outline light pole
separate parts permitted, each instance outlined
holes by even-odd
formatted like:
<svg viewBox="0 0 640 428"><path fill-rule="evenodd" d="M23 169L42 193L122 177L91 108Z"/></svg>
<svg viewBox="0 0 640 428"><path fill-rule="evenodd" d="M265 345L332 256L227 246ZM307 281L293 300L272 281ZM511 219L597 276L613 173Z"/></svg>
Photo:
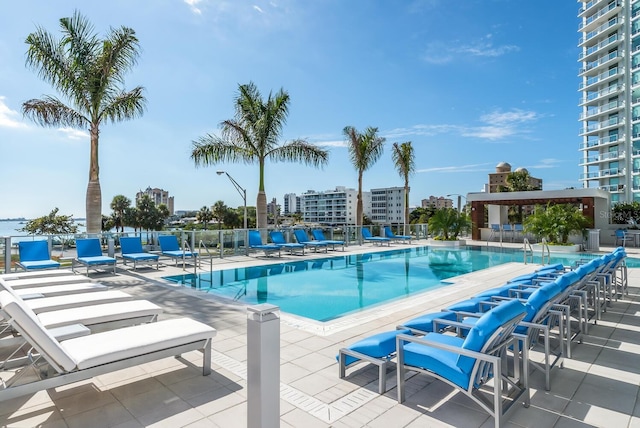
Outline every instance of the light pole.
<svg viewBox="0 0 640 428"><path fill-rule="evenodd" d="M466 197L460 194L448 194L445 196L449 197L453 196L457 196L457 209L460 214L461 211L461 198L465 198L465 202L466 201Z"/></svg>
<svg viewBox="0 0 640 428"><path fill-rule="evenodd" d="M246 193L246 189L242 188L227 172L222 170L216 171L216 172L218 176L219 175L226 174L226 175L240 194L242 196L244 204L244 221L243 223L245 231L247 228L247 206Z"/></svg>

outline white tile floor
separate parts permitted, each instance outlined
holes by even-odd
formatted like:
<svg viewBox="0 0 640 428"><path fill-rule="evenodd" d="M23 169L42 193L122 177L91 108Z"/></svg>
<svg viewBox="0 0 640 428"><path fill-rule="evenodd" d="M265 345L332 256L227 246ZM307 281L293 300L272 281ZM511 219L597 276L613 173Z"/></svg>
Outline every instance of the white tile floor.
<svg viewBox="0 0 640 428"><path fill-rule="evenodd" d="M119 275L92 275L94 279L164 306L163 318L190 316L214 326L218 331L213 346L213 373L207 377L200 376L201 353L192 352L179 359L170 358L111 373L83 382L0 403L0 426L21 427L131 427L150 426L183 427L245 427L247 402L246 383L246 310L242 307L225 305L208 296L164 284L158 277L182 272L172 266L159 270L119 271ZM407 380L407 401L397 404L395 386L382 396L377 394L377 372L369 366L351 370L345 380L338 379L335 356L339 348L371 333L393 328L402 321L469 296L482 289L501 284L506 279L534 269L532 265L512 264L456 278L454 285L422 297L369 311L322 326L282 314L280 347L281 373L280 410L282 427L414 427L435 426L491 427L494 420L468 399L444 384L421 374ZM640 426L640 370L637 363L640 353L640 269L630 269L630 296L613 304L596 326L592 325L583 344L575 344L573 359L565 359L565 368L553 370L551 392L544 391L542 373L532 371L532 405L516 411L506 426L541 427ZM241 257L224 260L225 267L261 263L265 260ZM367 248L349 247L349 252L371 250ZM640 255L637 249L627 249L631 255ZM396 384L392 372L388 383Z"/></svg>

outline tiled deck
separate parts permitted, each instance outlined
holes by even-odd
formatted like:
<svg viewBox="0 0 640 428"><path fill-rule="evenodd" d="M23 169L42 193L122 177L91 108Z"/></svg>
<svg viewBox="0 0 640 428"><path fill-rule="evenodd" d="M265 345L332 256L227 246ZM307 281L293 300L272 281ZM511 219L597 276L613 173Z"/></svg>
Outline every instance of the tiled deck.
<svg viewBox="0 0 640 428"><path fill-rule="evenodd" d="M163 317L189 316L214 326L218 332L213 344L213 373L207 377L200 376L201 353L193 352L180 359L170 358L97 377L91 380L0 403L0 425L12 427L129 427L152 426L181 427L246 427L246 311L244 307L224 305L207 295L167 285L157 277L183 272L169 265L159 270L141 269L137 273L121 270L118 275L92 275L93 279L162 305L165 311ZM428 296L370 311L324 326L314 323L304 323L283 313L281 324L281 427L423 427L428 426L493 427L493 419L465 397L444 384L422 375L407 380L407 401L397 404L395 386L382 396L377 394L377 371L371 367L352 369L345 380L338 379L335 355L340 347L378 331L392 329L402 321L469 296L482 289L501 284L508 278L533 270L535 266L514 263L458 277L453 286L431 292ZM515 412L508 426L539 427L640 426L640 403L638 397L640 382L640 287L640 269L629 269L630 296L613 304L597 325L591 325L584 343L573 346L573 359L565 359L564 369L553 369L551 391L544 392L542 373L532 371L532 405ZM265 263L263 259L239 257L232 260L225 259L226 268ZM371 250L367 247L349 247L348 253ZM627 249L631 256L640 256L640 249ZM393 384L395 372L388 376Z"/></svg>

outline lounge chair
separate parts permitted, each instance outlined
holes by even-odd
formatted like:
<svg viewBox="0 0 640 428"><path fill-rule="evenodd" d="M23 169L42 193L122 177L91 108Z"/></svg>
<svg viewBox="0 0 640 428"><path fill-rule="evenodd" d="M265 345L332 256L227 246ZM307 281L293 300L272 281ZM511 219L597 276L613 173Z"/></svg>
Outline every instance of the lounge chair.
<svg viewBox="0 0 640 428"><path fill-rule="evenodd" d="M265 252L265 256L269 256L273 254L277 253L278 257L282 256L281 255L281 247L277 245L273 244L263 244L261 236L258 230L248 230L249 238L249 248L252 250L260 250Z"/></svg>
<svg viewBox="0 0 640 428"><path fill-rule="evenodd" d="M101 284L86 282L84 283L65 284L55 285L50 285L38 287L33 287L14 289L14 294L21 297L23 299L30 299L59 296L82 293L93 292L100 292L107 291L109 288ZM0 290L7 290L11 289L11 282L6 283L0 282Z"/></svg>
<svg viewBox="0 0 640 428"><path fill-rule="evenodd" d="M91 378L95 376L153 361L164 358L172 357L194 350L203 350L203 375L208 375L211 370L211 340L216 335L216 330L202 323L186 318L179 318L61 340L56 339L42 324L32 311L25 308L10 293L2 291L0 295L0 305L9 316L12 327L24 337L39 355L29 366L22 369L10 379L6 379L0 391L0 402L17 397ZM33 371L39 375L46 373L46 377L39 380L20 384L22 373L31 372L31 368L44 362L48 363L50 370L37 369Z"/></svg>
<svg viewBox="0 0 640 428"><path fill-rule="evenodd" d="M89 238L85 239L76 239L76 243L77 257L73 260L72 267L75 272L75 265L79 264L86 267L88 276L89 269L93 269L97 270L106 267L113 267L113 273L116 274L116 260L115 258L103 255L99 239L97 238Z"/></svg>
<svg viewBox="0 0 640 428"><path fill-rule="evenodd" d="M627 233L627 231L623 229L618 229L614 231L615 241L615 245L618 246L626 247L626 243L628 242L632 242L632 244L635 240L635 237L632 235Z"/></svg>
<svg viewBox="0 0 640 428"><path fill-rule="evenodd" d="M324 249L325 254L328 249L328 244L323 242L315 241L311 240L305 231L301 229L294 229L294 235L298 243L306 246L304 247L313 248L315 253L320 249Z"/></svg>
<svg viewBox="0 0 640 428"><path fill-rule="evenodd" d="M19 259L18 266L27 271L31 270L52 269L57 269L60 267L60 263L51 259L47 241L42 240L40 241L22 241L18 243L19 249Z"/></svg>
<svg viewBox="0 0 640 428"><path fill-rule="evenodd" d="M329 247L330 245L332 250L335 250L335 246L338 245L338 246L342 246L342 251L344 251L344 245L345 247L344 241L326 239L322 230L318 229L314 229L316 230L312 230L312 234L315 240L319 242L325 242Z"/></svg>
<svg viewBox="0 0 640 428"><path fill-rule="evenodd" d="M125 265L127 264L127 261L132 261L134 269L136 271L138 263L151 265L156 264L156 269L159 270L159 255L146 252L143 249L141 239L140 237L121 237L120 241L122 257Z"/></svg>
<svg viewBox="0 0 640 428"><path fill-rule="evenodd" d="M391 240L392 239L385 237L372 236L371 232L368 228L362 227L361 232L364 241L370 242L375 245L377 245L375 244L382 246L385 242L389 247Z"/></svg>
<svg viewBox="0 0 640 428"><path fill-rule="evenodd" d="M178 265L178 261L182 261L184 265L188 259L192 259L194 264L197 264L198 253L185 250L180 247L177 236L173 235L159 235L158 240L161 250L161 255L169 257L175 260L176 266Z"/></svg>
<svg viewBox="0 0 640 428"><path fill-rule="evenodd" d="M522 346L522 352L514 352L514 371L511 377L505 367L507 354L510 347L518 348L521 343L526 343L526 337L513 332L526 314L525 306L515 300L502 303L481 316L469 331L465 338L433 332L421 338L405 334L397 334L397 395L399 404L404 401L406 388L405 384L407 371L415 371L426 374L441 380L462 392L478 404L494 418L496 427L501 427L510 413L517 408L515 404L521 402L527 407L530 402L528 379L528 346Z"/></svg>
<svg viewBox="0 0 640 428"><path fill-rule="evenodd" d="M56 285L63 285L92 282L89 278L83 275L60 275L51 277L29 278L8 280L4 279L0 279L0 283L8 285L15 289L47 286Z"/></svg>
<svg viewBox="0 0 640 428"><path fill-rule="evenodd" d="M298 243L287 243L284 234L280 231L273 230L269 232L271 239L273 243L283 249L287 250L290 254L294 254L294 252L299 251L304 255L305 245Z"/></svg>
<svg viewBox="0 0 640 428"><path fill-rule="evenodd" d="M51 277L75 275L71 269L61 269L30 271L26 271L8 272L4 274L0 274L0 280L11 281L9 280L24 279L47 278Z"/></svg>
<svg viewBox="0 0 640 428"><path fill-rule="evenodd" d="M397 242L408 242L410 245L412 237L408 235L395 235L389 226L385 226L384 229L385 233L385 237L387 237Z"/></svg>
<svg viewBox="0 0 640 428"><path fill-rule="evenodd" d="M108 290L98 293L90 292L64 295L52 297L47 297L25 300L24 302L34 313L39 314L41 313L91 305L118 302L122 302L135 299L132 295L119 290Z"/></svg>

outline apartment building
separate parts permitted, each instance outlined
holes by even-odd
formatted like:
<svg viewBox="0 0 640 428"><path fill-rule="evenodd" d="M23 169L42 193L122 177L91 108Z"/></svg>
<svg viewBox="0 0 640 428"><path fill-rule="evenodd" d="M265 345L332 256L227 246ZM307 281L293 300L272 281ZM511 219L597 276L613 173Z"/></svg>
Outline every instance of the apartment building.
<svg viewBox="0 0 640 428"><path fill-rule="evenodd" d="M313 190L309 190L300 196L302 212L304 221L310 223L316 223L326 225L335 225L356 224L357 190L338 185L334 190L319 192ZM363 210L366 216L371 217L371 192L363 192Z"/></svg>
<svg viewBox="0 0 640 428"><path fill-rule="evenodd" d="M283 198L283 210L282 215L289 216L297 212L302 212L301 202L301 198L294 193L286 193Z"/></svg>
<svg viewBox="0 0 640 428"><path fill-rule="evenodd" d="M405 195L405 191L404 187L392 187L388 188L371 189L371 215L369 216L373 223L386 224L404 224Z"/></svg>
<svg viewBox="0 0 640 428"><path fill-rule="evenodd" d="M432 207L436 209L447 208L453 208L453 203L452 199L446 198L442 196L438 197L432 195L427 199L421 199L421 207L424 208Z"/></svg>
<svg viewBox="0 0 640 428"><path fill-rule="evenodd" d="M580 101L580 164L582 171L580 178L584 188L597 188L611 192L611 203L640 201L640 0L593 0L579 2L578 17L582 20L579 24L579 71L581 96Z"/></svg>
<svg viewBox="0 0 640 428"><path fill-rule="evenodd" d="M143 191L142 190L136 193L136 202L145 194L149 196L156 206L160 204L166 205L169 211L170 215L174 215L174 196L169 196L169 192L162 189L157 188L153 188L147 187L147 189Z"/></svg>

